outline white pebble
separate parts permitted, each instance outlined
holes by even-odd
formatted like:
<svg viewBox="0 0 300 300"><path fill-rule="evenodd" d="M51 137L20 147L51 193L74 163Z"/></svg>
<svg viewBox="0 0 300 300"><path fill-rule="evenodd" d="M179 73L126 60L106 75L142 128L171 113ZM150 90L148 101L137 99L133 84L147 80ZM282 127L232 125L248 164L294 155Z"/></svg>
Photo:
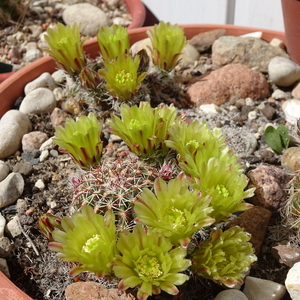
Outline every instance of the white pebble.
<svg viewBox="0 0 300 300"><path fill-rule="evenodd" d="M279 300L284 296L286 292L286 288L282 285L278 283L268 280L266 280L249 276L247 276L245 280L245 286L243 291L249 300L256 300L260 299L267 300Z"/></svg>
<svg viewBox="0 0 300 300"><path fill-rule="evenodd" d="M204 104L199 107L201 111L202 111L208 114L217 114L220 109L217 105L213 104Z"/></svg>
<svg viewBox="0 0 300 300"><path fill-rule="evenodd" d="M28 51L27 51L24 56L24 60L27 62L32 62L42 57L43 56L41 51L38 49L32 49Z"/></svg>
<svg viewBox="0 0 300 300"><path fill-rule="evenodd" d="M277 100L287 99L287 95L288 97L287 93L279 89L277 89L272 93L271 97Z"/></svg>
<svg viewBox="0 0 300 300"><path fill-rule="evenodd" d="M24 113L27 114L33 113L34 114L49 113L53 113L52 112L56 106L56 100L54 95L52 91L51 90L46 88L41 87L34 90L27 95L23 100L20 106L19 110Z"/></svg>
<svg viewBox="0 0 300 300"><path fill-rule="evenodd" d="M4 114L0 122L0 158L5 158L11 155L17 151L21 146L21 142L23 135L31 131L32 127L31 123L27 115L17 110L10 110Z"/></svg>
<svg viewBox="0 0 300 300"><path fill-rule="evenodd" d="M285 47L284 43L281 39L275 38L274 38L270 41L270 45L271 45L278 48L285 49Z"/></svg>
<svg viewBox="0 0 300 300"><path fill-rule="evenodd" d="M300 66L291 60L287 58L277 56L279 57L274 57L270 62L268 66L268 71L270 80L275 84L279 86L287 87L292 85L297 81L300 79Z"/></svg>
<svg viewBox="0 0 300 300"><path fill-rule="evenodd" d="M285 101L282 105L282 109L285 115L285 117L286 121L292 124L296 124L298 119L300 118L300 100L296 99L292 99Z"/></svg>
<svg viewBox="0 0 300 300"><path fill-rule="evenodd" d="M57 87L52 76L48 72L44 72L46 73L43 73L38 77L34 80L30 82L25 86L24 91L25 95L27 95L32 91L40 87L48 88L52 90Z"/></svg>
<svg viewBox="0 0 300 300"><path fill-rule="evenodd" d="M248 106L254 106L255 103L254 103L253 99L252 99L248 97L248 98L245 99L245 104Z"/></svg>
<svg viewBox="0 0 300 300"><path fill-rule="evenodd" d="M285 285L292 299L293 300L299 300L300 298L300 262L298 262L293 265L293 266L288 272L285 282Z"/></svg>
<svg viewBox="0 0 300 300"><path fill-rule="evenodd" d="M51 75L54 81L58 83L62 83L66 81L66 73L65 71L60 69L61 70L58 70L53 73L51 74L53 75Z"/></svg>
<svg viewBox="0 0 300 300"><path fill-rule="evenodd" d="M39 158L40 162L43 162L47 160L49 156L49 150L43 150L41 153Z"/></svg>
<svg viewBox="0 0 300 300"><path fill-rule="evenodd" d="M47 150L51 150L55 148L56 146L57 145L53 142L53 138L49 138L48 140L43 143L39 149L41 151Z"/></svg>
<svg viewBox="0 0 300 300"><path fill-rule="evenodd" d="M253 120L257 119L257 112L255 111L250 111L248 114L248 118L249 120Z"/></svg>
<svg viewBox="0 0 300 300"><path fill-rule="evenodd" d="M45 188L45 184L42 179L38 179L35 184L35 187L39 188L40 190L44 190Z"/></svg>

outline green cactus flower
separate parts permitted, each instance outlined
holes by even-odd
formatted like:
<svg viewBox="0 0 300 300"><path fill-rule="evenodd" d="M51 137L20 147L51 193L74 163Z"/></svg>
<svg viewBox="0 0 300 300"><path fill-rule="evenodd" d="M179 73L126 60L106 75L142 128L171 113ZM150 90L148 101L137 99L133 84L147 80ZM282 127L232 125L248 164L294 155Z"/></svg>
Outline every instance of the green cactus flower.
<svg viewBox="0 0 300 300"><path fill-rule="evenodd" d="M195 121L190 124L176 122L168 131L170 138L165 142L167 146L177 151L179 167L188 175L193 177L194 182L192 188L202 192L203 196L211 195L211 204L214 209L212 216L218 222L225 220L234 212L246 210L253 205L243 202L243 200L252 196L254 189L249 189L245 192L248 182L247 177L243 174L243 170L238 162L238 157L225 145L225 136L222 135L220 129L215 129L211 131L207 124L203 122Z"/></svg>
<svg viewBox="0 0 300 300"><path fill-rule="evenodd" d="M102 79L99 74L95 71L87 67L83 67L79 75L79 79L80 81L81 87L87 90L96 90L100 83L101 83Z"/></svg>
<svg viewBox="0 0 300 300"><path fill-rule="evenodd" d="M135 94L138 90L141 82L142 82L146 75L146 73L139 74L138 71L140 60L139 56L132 57L126 54L123 54L118 56L115 60L108 60L104 61L105 71L104 69L98 70L98 73L105 79L106 83L106 88L112 96L116 96L120 100L124 101L128 100L132 100Z"/></svg>
<svg viewBox="0 0 300 300"><path fill-rule="evenodd" d="M50 26L47 30L47 35L45 35L45 39L51 49L45 49L56 62L59 68L64 70L72 77L79 74L82 68L86 66L86 59L84 54L83 45L87 38L81 39L80 32L80 25L76 25L75 22L72 26L66 25L65 27L62 23L57 23L56 27L52 28Z"/></svg>
<svg viewBox="0 0 300 300"><path fill-rule="evenodd" d="M178 290L176 286L184 283L189 277L178 272L184 271L190 266L191 262L185 258L186 254L186 249L179 247L174 248L167 238L151 229L145 229L138 224L131 233L122 233L118 242L117 246L121 254L117 256L114 262L113 270L116 276L122 279L119 284L119 289L124 290L131 288L138 287L137 297L141 300L146 300L151 294L159 294L162 290L172 295L178 294Z"/></svg>
<svg viewBox="0 0 300 300"><path fill-rule="evenodd" d="M152 57L154 65L158 66L160 69L169 70L173 69L177 65L182 50L186 44L186 40L183 29L178 26L177 24L173 25L169 23L165 23L162 21L158 24L156 24L150 29L147 32L152 44Z"/></svg>
<svg viewBox="0 0 300 300"><path fill-rule="evenodd" d="M39 218L38 225L40 230L46 238L50 241L54 241L52 236L52 232L56 229L62 229L61 222L61 218L58 217L49 213L48 213L41 215Z"/></svg>
<svg viewBox="0 0 300 300"><path fill-rule="evenodd" d="M100 138L101 131L103 122L99 122L95 114L90 112L88 116L81 116L76 122L72 119L67 119L65 129L61 126L56 127L55 136L53 140L56 144L67 149L67 150L71 155L76 163L81 167L85 169L88 169L95 164L99 163L102 155L103 143Z"/></svg>
<svg viewBox="0 0 300 300"><path fill-rule="evenodd" d="M181 244L182 247L187 247L190 240L195 232L203 227L210 225L216 221L209 216L213 209L209 207L210 197L202 197L201 192L195 191L190 191L186 178L182 172L177 178L170 180L167 184L161 177L154 180L154 193L148 189L144 189L140 196L137 197L134 203L134 211L137 217L137 221L147 226L155 228L154 230L162 233L168 238L173 245Z"/></svg>
<svg viewBox="0 0 300 300"><path fill-rule="evenodd" d="M76 212L70 217L64 217L61 222L62 230L57 229L52 232L54 242L49 243L49 248L54 251L59 252L58 256L68 262L76 262L80 264L72 268L70 272L71 275L76 275L84 271L90 271L101 277L112 273L112 267L111 263L117 253L116 242L116 232L114 215L111 210L106 212L105 216L96 214L90 206L84 206L80 212Z"/></svg>
<svg viewBox="0 0 300 300"><path fill-rule="evenodd" d="M122 138L132 152L143 158L148 158L159 152L163 155L167 154L169 149L164 145L164 141L168 138L168 129L175 121L177 113L177 109L173 106L162 105L156 108L152 108L148 102L140 102L139 107L135 106L130 107L124 103L121 107L121 119L114 115L110 123L111 131Z"/></svg>
<svg viewBox="0 0 300 300"><path fill-rule="evenodd" d="M210 279L219 284L223 284L230 288L234 287L238 283L243 284L243 279L250 268L252 263L258 260L254 253L254 250L250 242L250 234L244 232L242 228L235 226L223 232L219 229L213 230L209 239L199 244L193 251L191 255L192 262L191 271L199 276Z"/></svg>
<svg viewBox="0 0 300 300"><path fill-rule="evenodd" d="M128 33L127 29L122 26L114 24L110 27L104 27L100 28L97 35L97 39L102 57L104 61L110 59L110 60L114 59L120 55L128 53L130 46Z"/></svg>

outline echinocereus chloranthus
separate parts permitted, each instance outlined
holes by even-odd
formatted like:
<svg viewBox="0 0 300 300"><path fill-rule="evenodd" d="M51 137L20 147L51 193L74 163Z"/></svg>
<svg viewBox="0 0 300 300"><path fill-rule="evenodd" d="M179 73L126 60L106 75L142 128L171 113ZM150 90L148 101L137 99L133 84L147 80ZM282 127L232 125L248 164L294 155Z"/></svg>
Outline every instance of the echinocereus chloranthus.
<svg viewBox="0 0 300 300"><path fill-rule="evenodd" d="M151 52L152 50L152 59L154 64L161 69L170 70L174 68L177 64L180 58L181 52L186 44L186 40L183 29L178 26L177 24L173 25L162 21L155 25L146 32L151 41L152 45Z"/></svg>
<svg viewBox="0 0 300 300"><path fill-rule="evenodd" d="M216 128L214 130L210 130L209 126L203 121L196 120L189 124L181 121L174 123L172 127L168 129L169 138L164 142L168 147L177 151L178 155L178 162L181 169L188 175L196 177L200 177L202 174L201 167L205 165L210 158L223 156L227 160L228 164L236 162L237 158L232 155L225 143L225 136L222 134L220 129Z"/></svg>
<svg viewBox="0 0 300 300"><path fill-rule="evenodd" d="M159 294L162 290L172 295L176 295L179 292L176 285L181 285L189 278L187 275L179 273L186 270L191 264L190 260L186 259L186 249L179 247L174 248L168 239L161 234L153 231L151 228L146 229L137 224L131 233L122 233L117 243L117 247L121 254L115 258L113 269L115 276L122 278L119 284L119 289L124 290L131 288L138 287L137 297L141 300L146 300L151 294Z"/></svg>
<svg viewBox="0 0 300 300"><path fill-rule="evenodd" d="M153 228L153 230L164 234L173 245L180 245L186 248L190 240L195 232L204 227L211 225L215 220L209 216L213 209L209 206L211 198L210 196L202 197L201 192L190 190L188 184L186 177L182 172L179 176L171 180L167 183L161 177L154 180L154 193L146 188L143 191L136 199L134 203L134 211L137 218L137 222Z"/></svg>
<svg viewBox="0 0 300 300"><path fill-rule="evenodd" d="M192 188L202 192L203 196L209 195L212 197L211 204L214 209L212 215L217 222L225 220L228 216L237 211L242 211L251 207L251 205L243 202L243 199L251 197L254 189L250 189L244 191L248 183L247 177L243 173L241 166L238 162L238 157L234 155L225 142L225 136L222 135L220 129L215 129L211 131L207 124L196 120L189 125L184 122L176 122L169 130L169 139L165 142L167 146L177 151L178 155L178 162L179 166L185 173L193 178Z"/></svg>
<svg viewBox="0 0 300 300"><path fill-rule="evenodd" d="M87 90L96 90L99 85L103 80L98 73L90 68L87 67L83 67L79 75L79 79L80 81L81 87Z"/></svg>
<svg viewBox="0 0 300 300"><path fill-rule="evenodd" d="M122 138L131 151L142 158L148 158L159 152L162 155L166 155L169 149L164 145L164 141L168 138L168 130L175 121L177 113L177 109L173 106L162 105L156 108L152 108L148 102L140 102L139 107L135 105L131 107L126 104L121 105L121 119L114 114L109 125L112 132Z"/></svg>
<svg viewBox="0 0 300 300"><path fill-rule="evenodd" d="M80 212L73 213L71 217L63 217L61 221L62 230L55 229L52 234L54 242L49 243L49 248L54 251L59 252L58 256L68 262L76 262L80 264L72 268L70 272L71 275L76 275L82 272L87 271L95 273L96 276L103 277L103 276L112 274L112 261L117 254L116 241L116 233L114 213L108 210L104 216L96 214L90 206L84 206Z"/></svg>
<svg viewBox="0 0 300 300"><path fill-rule="evenodd" d="M61 218L56 216L49 213L48 213L41 215L39 218L38 225L40 230L43 234L49 241L53 241L52 232L56 229L62 229L61 224Z"/></svg>
<svg viewBox="0 0 300 300"><path fill-rule="evenodd" d="M126 28L120 25L115 24L110 27L104 27L100 28L97 34L97 39L100 50L100 53L104 61L110 59L110 60L114 59L120 55L128 53L130 45L129 40L128 32Z"/></svg>
<svg viewBox="0 0 300 300"><path fill-rule="evenodd" d="M192 178L193 183L191 183L191 187L195 190L202 191L203 196L210 195L211 199L210 205L213 207L212 217L216 219L216 223L222 221L226 221L233 213L246 210L252 207L252 204L243 201L243 200L252 196L255 188L245 190L248 184L248 178L243 174L241 169L236 169L236 165L231 165L219 158L210 158L207 163L203 167L201 176L199 178L195 177Z"/></svg>
<svg viewBox="0 0 300 300"><path fill-rule="evenodd" d="M209 239L199 244L193 251L191 255L192 264L191 269L192 272L197 275L205 278L210 279L219 284L222 284L230 288L234 287L238 283L243 284L243 279L250 268L251 264L257 260L251 243L249 242L250 238L250 234L244 232L242 228L235 226L223 232L222 229L216 229L212 231Z"/></svg>
<svg viewBox="0 0 300 300"><path fill-rule="evenodd" d="M105 87L112 96L118 97L118 100L122 101L131 100L133 99L140 86L140 84L146 76L146 73L139 74L138 70L140 62L140 58L136 55L133 59L130 55L125 54L121 54L115 60L108 60L104 61L104 65L105 69L98 70L98 73L105 79L106 83Z"/></svg>
<svg viewBox="0 0 300 300"><path fill-rule="evenodd" d="M70 118L66 122L65 129L61 126L57 126L55 133L55 138L52 140L58 145L65 148L70 154L74 160L80 167L84 169L88 169L92 166L100 162L102 155L103 143L100 138L100 135L102 127L102 121L98 121L96 115L90 112L88 116L80 116L78 120L76 121Z"/></svg>
<svg viewBox="0 0 300 300"><path fill-rule="evenodd" d="M67 25L66 26L60 23L57 23L56 27L53 28L49 27L45 36L45 39L48 44L50 49L44 49L55 60L58 67L64 70L72 77L79 74L84 66L85 67L87 62L84 54L83 45L87 38L81 40L80 31L80 26L75 23L71 26Z"/></svg>

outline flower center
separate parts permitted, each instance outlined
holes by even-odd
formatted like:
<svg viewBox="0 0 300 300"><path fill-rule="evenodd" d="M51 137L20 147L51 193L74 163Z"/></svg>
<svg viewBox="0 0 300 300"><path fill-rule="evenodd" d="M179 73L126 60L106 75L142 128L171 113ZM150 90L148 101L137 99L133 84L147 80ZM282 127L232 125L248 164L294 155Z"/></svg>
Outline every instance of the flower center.
<svg viewBox="0 0 300 300"><path fill-rule="evenodd" d="M192 140L190 141L185 145L188 146L190 145L196 148L198 148L200 146L199 142L196 141L196 140Z"/></svg>
<svg viewBox="0 0 300 300"><path fill-rule="evenodd" d="M87 240L85 244L83 245L82 250L84 252L89 253L96 249L99 245L100 243L100 236L98 233L97 235L93 235L93 237Z"/></svg>
<svg viewBox="0 0 300 300"><path fill-rule="evenodd" d="M127 73L123 70L121 71L116 75L115 79L118 84L124 85L129 82L133 82L133 79L130 73Z"/></svg>
<svg viewBox="0 0 300 300"><path fill-rule="evenodd" d="M137 270L140 276L148 277L153 278L157 278L163 274L161 267L158 261L155 257L151 257L147 255L143 255L137 262Z"/></svg>
<svg viewBox="0 0 300 300"><path fill-rule="evenodd" d="M67 43L67 39L68 38L64 37L60 39L59 44L66 44Z"/></svg>
<svg viewBox="0 0 300 300"><path fill-rule="evenodd" d="M227 197L229 196L229 192L224 185L218 185L217 184L216 189L219 193L219 194L225 196L223 197Z"/></svg>
<svg viewBox="0 0 300 300"><path fill-rule="evenodd" d="M186 223L186 219L183 212L180 210L173 207L170 207L168 210L167 214L170 218L170 222L172 223L173 229L177 229L180 227L184 226Z"/></svg>

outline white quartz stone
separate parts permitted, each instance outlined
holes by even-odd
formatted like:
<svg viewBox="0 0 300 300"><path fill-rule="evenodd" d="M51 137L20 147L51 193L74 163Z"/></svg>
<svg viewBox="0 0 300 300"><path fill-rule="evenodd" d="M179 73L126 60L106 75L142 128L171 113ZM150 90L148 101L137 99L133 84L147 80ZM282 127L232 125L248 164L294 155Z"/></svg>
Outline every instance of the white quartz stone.
<svg viewBox="0 0 300 300"><path fill-rule="evenodd" d="M299 300L300 298L300 262L298 262L293 265L293 266L289 271L286 278L285 285L292 299L293 300Z"/></svg>

